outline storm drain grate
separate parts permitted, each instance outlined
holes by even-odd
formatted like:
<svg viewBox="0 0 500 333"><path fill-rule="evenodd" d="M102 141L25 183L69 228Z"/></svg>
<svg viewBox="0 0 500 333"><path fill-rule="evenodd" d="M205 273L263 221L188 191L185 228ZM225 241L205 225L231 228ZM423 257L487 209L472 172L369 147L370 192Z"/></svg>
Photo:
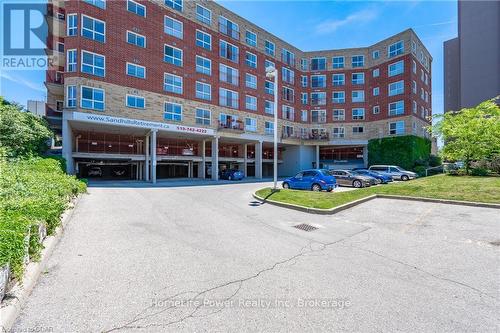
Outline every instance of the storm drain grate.
<svg viewBox="0 0 500 333"><path fill-rule="evenodd" d="M298 224L300 225L296 225L293 227L307 232L313 231L317 229L319 229L318 228L308 224Z"/></svg>

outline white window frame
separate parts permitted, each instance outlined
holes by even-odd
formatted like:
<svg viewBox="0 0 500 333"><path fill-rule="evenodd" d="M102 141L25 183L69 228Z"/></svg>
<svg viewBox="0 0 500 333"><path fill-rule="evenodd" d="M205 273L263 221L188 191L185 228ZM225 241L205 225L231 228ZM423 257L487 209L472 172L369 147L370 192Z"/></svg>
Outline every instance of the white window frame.
<svg viewBox="0 0 500 333"><path fill-rule="evenodd" d="M211 25L212 19L212 11L209 9L199 4L196 4L196 20L200 22L209 25ZM201 8L209 13L209 16L207 17L203 15L198 12L198 8Z"/></svg>
<svg viewBox="0 0 500 333"><path fill-rule="evenodd" d="M353 90L351 94L351 102L354 103L360 103L365 102L365 91L363 90ZM358 96L357 98L356 96L356 101L354 96L355 92ZM360 94L362 97L361 99L359 96Z"/></svg>
<svg viewBox="0 0 500 333"><path fill-rule="evenodd" d="M175 94L182 95L183 93L183 77L170 73L164 73L163 88L164 91L169 92ZM178 86L173 83L172 84L168 84L167 82L167 78L168 76L172 76L172 77L180 79L180 92L178 91L176 91L176 89L178 90L179 88ZM172 86L172 90L167 90L167 86L168 87Z"/></svg>
<svg viewBox="0 0 500 333"><path fill-rule="evenodd" d="M97 42L104 43L106 42L106 22L84 14L81 14L81 29L80 29L82 37L97 41ZM92 30L84 28L84 24L83 23L85 17L94 21ZM95 21L97 21L101 23L103 23L104 28L104 32L103 33L97 32L95 30ZM92 33L92 37L90 37L84 36L84 31L89 31ZM96 35L102 35L103 39L102 41L95 39Z"/></svg>
<svg viewBox="0 0 500 333"><path fill-rule="evenodd" d="M212 100L212 88L211 84L199 81L196 81L195 84L195 97L199 99L210 101ZM202 86L203 88L207 88L208 86L208 94L204 89L200 91L199 89L198 91L198 85Z"/></svg>
<svg viewBox="0 0 500 333"><path fill-rule="evenodd" d="M145 36L129 30L127 30L126 33L126 40L128 44L137 46L138 47L142 48L146 48L147 46L146 36ZM141 38L143 38L144 42L144 46L137 44L138 37ZM133 43L129 41L129 35L133 35L135 38L136 43Z"/></svg>
<svg viewBox="0 0 500 333"><path fill-rule="evenodd" d="M388 115L391 116L395 116L404 115L405 109L404 100L400 100L398 101L392 102L388 104ZM391 110L391 106L395 105L393 106L396 106L392 109ZM398 104L401 103L399 108Z"/></svg>
<svg viewBox="0 0 500 333"><path fill-rule="evenodd" d="M257 47L257 34L251 31L247 30L245 32L245 43L248 45L253 47ZM249 34L254 37L255 41L254 41L251 39L249 39Z"/></svg>
<svg viewBox="0 0 500 333"><path fill-rule="evenodd" d="M183 50L181 49L168 44L164 44L164 54L163 58L164 62L165 62L178 67L183 67ZM176 60L179 60L179 59L174 57L175 56L167 56L167 55L165 51L165 47L168 47L178 51L180 51L181 57L180 57L180 65L176 64L175 65ZM166 58L172 59L172 62L167 61Z"/></svg>
<svg viewBox="0 0 500 333"><path fill-rule="evenodd" d="M404 73L404 60L400 60L400 61L395 62L388 65L388 76L390 77L402 74ZM392 69L391 71L391 66L397 66L396 69ZM399 65L402 64L401 68L399 68Z"/></svg>
<svg viewBox="0 0 500 333"><path fill-rule="evenodd" d="M404 53L404 42L405 41L401 40L389 45L388 44L387 51L388 58L391 58L400 55ZM392 47L394 46L398 47L395 50L391 51L391 47ZM400 44L400 46L397 45Z"/></svg>
<svg viewBox="0 0 500 333"><path fill-rule="evenodd" d="M245 85L247 88L256 89L257 89L257 76L254 75L249 73L245 73ZM254 80L255 85L254 83L253 85L253 81L248 81L247 79L248 77L252 77ZM252 84L247 84L250 82L252 82Z"/></svg>
<svg viewBox="0 0 500 333"><path fill-rule="evenodd" d="M142 96L130 94L126 94L125 99L125 106L130 108L139 109L145 109L146 107L146 101L144 97ZM136 106L130 105L128 103L128 98L131 97L132 97L136 99L136 102L138 99L142 99L144 106L142 107L135 105Z"/></svg>
<svg viewBox="0 0 500 333"><path fill-rule="evenodd" d="M207 125L207 126L211 125L212 121L212 114L211 110L202 108L196 108L195 111L195 123L201 125ZM201 116L198 115L198 112L201 111ZM206 113L208 113L208 118L206 117Z"/></svg>
<svg viewBox="0 0 500 333"><path fill-rule="evenodd" d="M245 97L245 109L252 111L257 111L257 97L250 95L246 94ZM249 103L249 99L252 102L256 102L254 103Z"/></svg>
<svg viewBox="0 0 500 333"><path fill-rule="evenodd" d="M245 64L249 67L253 68L257 68L257 62L258 64L257 56L256 54L246 51L245 54ZM249 55L251 59L253 56L253 60L248 58L248 54Z"/></svg>
<svg viewBox="0 0 500 333"><path fill-rule="evenodd" d="M135 14L141 17L146 17L147 15L146 8L147 7L135 1L131 0L127 0L126 7L127 5L127 11ZM137 8L142 8L144 11L144 15L137 13L137 11L130 10L129 7L129 3L133 3L136 7Z"/></svg>
<svg viewBox="0 0 500 333"><path fill-rule="evenodd" d="M125 73L128 77L129 76L142 79L146 79L146 68L147 67L143 66L128 62L126 62L126 68ZM143 77L138 75L129 74L129 66L136 68L136 74L137 72L137 68L139 68L143 69L144 75Z"/></svg>
<svg viewBox="0 0 500 333"><path fill-rule="evenodd" d="M210 76L212 75L212 63L211 59L198 55L196 55L195 58L195 71L198 73ZM203 65L205 65L205 63L207 60L209 65L208 69L208 73L207 71L207 67L206 66L202 66L198 64L198 59L204 60L203 61Z"/></svg>
<svg viewBox="0 0 500 333"><path fill-rule="evenodd" d="M70 49L66 51L66 71L69 72L76 72L78 64L77 65L78 53L77 49ZM70 53L73 53L74 55L74 61L72 62L70 62Z"/></svg>
<svg viewBox="0 0 500 333"><path fill-rule="evenodd" d="M257 119L252 117L246 117L245 120L245 131L254 132L258 131L257 130ZM250 126L248 123L247 125L247 120L250 120Z"/></svg>
<svg viewBox="0 0 500 333"><path fill-rule="evenodd" d="M275 43L272 42L268 40L265 40L265 53L269 55L274 57L275 55L276 48Z"/></svg>
<svg viewBox="0 0 500 333"><path fill-rule="evenodd" d="M388 96L394 96L402 94L404 94L404 87L405 83L404 80L400 80L400 81L393 82L388 84Z"/></svg>
<svg viewBox="0 0 500 333"><path fill-rule="evenodd" d="M332 94L332 103L341 104L345 103L345 91L333 91ZM339 98L335 98L335 94L342 94L343 96L343 97L340 102L339 99ZM337 101L335 100L337 99Z"/></svg>
<svg viewBox="0 0 500 333"><path fill-rule="evenodd" d="M365 108L352 108L351 112L352 120L364 120L366 115ZM356 111L356 116L355 114Z"/></svg>
<svg viewBox="0 0 500 333"><path fill-rule="evenodd" d="M345 109L338 109L336 108L332 110L332 119L335 121L344 121L345 119Z"/></svg>
<svg viewBox="0 0 500 333"><path fill-rule="evenodd" d="M81 53L81 64L80 69L82 73L84 73L100 77L105 77L106 75L106 56L92 52L84 50L82 50ZM98 68L98 69L102 67L99 67L94 64L88 65L90 64L84 64L83 60L84 56L85 53L92 54L94 62L95 62L95 56L103 57L104 61L104 67L102 68L103 72L103 76L97 75L95 73L95 69ZM83 69L84 65L92 67L92 73L86 72Z"/></svg>
<svg viewBox="0 0 500 333"><path fill-rule="evenodd" d="M201 30L197 29L196 28L195 35L195 42L196 46L209 50L213 49L212 48L212 35ZM203 39L199 39L198 37L198 33L205 37L208 36L209 38L209 42L207 42ZM197 44L200 43L201 45Z"/></svg>
<svg viewBox="0 0 500 333"><path fill-rule="evenodd" d="M332 58L332 67L333 69L337 69L344 68L345 66L345 57L343 56L335 56L333 57ZM337 60L337 63L334 61L337 59L341 59L343 61L339 62Z"/></svg>
<svg viewBox="0 0 500 333"><path fill-rule="evenodd" d="M164 15L164 33L171 36L181 39L183 39L183 33L184 31L183 26L183 22L176 19L167 15ZM175 29L174 25L176 24L176 23L180 25L180 31ZM168 26L167 23L168 20L171 20L173 24L172 23L172 27Z"/></svg>
<svg viewBox="0 0 500 333"><path fill-rule="evenodd" d="M66 107L69 108L76 108L77 106L77 86L75 85L68 85L66 88ZM71 90L74 94L72 97L70 91ZM71 105L70 102L70 101L72 101Z"/></svg>
<svg viewBox="0 0 500 333"><path fill-rule="evenodd" d="M93 110L104 111L105 109L105 100L106 98L104 89L87 86L82 85L81 87L80 85L80 107L83 109L88 109ZM92 90L92 100L88 100L92 103L92 107L84 107L83 104L83 88L87 88ZM96 91L97 90L102 91L103 100L102 101L103 106L102 110L97 108L95 108L96 101L94 99L94 91ZM101 100L97 102L101 103Z"/></svg>
<svg viewBox="0 0 500 333"><path fill-rule="evenodd" d="M399 120L401 121L391 122L389 124L389 135L400 135L405 134L405 124L404 120ZM401 125L402 123L402 129L401 127L399 128L400 132L398 134L398 125ZM394 125L394 129L391 129L391 126Z"/></svg>
<svg viewBox="0 0 500 333"><path fill-rule="evenodd" d="M351 76L351 84L354 85L363 85L365 82L365 74L361 72L362 73L358 72L356 73L352 73ZM361 75L361 80L356 79L355 81L355 76Z"/></svg>
<svg viewBox="0 0 500 333"><path fill-rule="evenodd" d="M239 93L236 91L220 87L219 88L219 105L231 108L238 109L239 107ZM228 92L232 93L230 94L236 96L236 98L232 98L231 101L231 105L221 104L222 96L222 91L226 91L226 98L227 96L227 92ZM227 103L227 98L225 100ZM235 104L232 103L235 101Z"/></svg>
<svg viewBox="0 0 500 333"><path fill-rule="evenodd" d="M183 0L164 0L164 4L169 7L179 11L182 12L183 10Z"/></svg>
<svg viewBox="0 0 500 333"><path fill-rule="evenodd" d="M71 36L78 36L78 15L75 13L71 13L67 15L67 25L66 34L68 37ZM73 26L70 24L72 23L76 24Z"/></svg>
<svg viewBox="0 0 500 333"><path fill-rule="evenodd" d="M183 118L183 105L178 103L170 102L164 102L163 119L168 121L172 121L181 122ZM180 109L180 113L172 112L167 112L167 105L171 105L175 107L179 107ZM167 113L169 115L171 115L171 119L167 119L166 117ZM174 119L178 117L180 119Z"/></svg>

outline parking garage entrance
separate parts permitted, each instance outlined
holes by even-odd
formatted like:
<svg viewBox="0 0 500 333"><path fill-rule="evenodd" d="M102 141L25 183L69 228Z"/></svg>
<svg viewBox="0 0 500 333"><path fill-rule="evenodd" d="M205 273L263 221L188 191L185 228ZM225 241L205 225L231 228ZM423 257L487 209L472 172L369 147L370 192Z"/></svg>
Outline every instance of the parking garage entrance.
<svg viewBox="0 0 500 333"><path fill-rule="evenodd" d="M142 162L135 161L119 160L82 160L78 159L75 161L76 167L76 175L81 178L108 180L133 180L140 179Z"/></svg>

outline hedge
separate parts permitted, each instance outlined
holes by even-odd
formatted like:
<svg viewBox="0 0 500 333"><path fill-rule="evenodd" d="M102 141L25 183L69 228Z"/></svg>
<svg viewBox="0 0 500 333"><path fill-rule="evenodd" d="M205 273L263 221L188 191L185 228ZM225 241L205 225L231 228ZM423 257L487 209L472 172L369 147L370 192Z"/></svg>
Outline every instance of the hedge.
<svg viewBox="0 0 500 333"><path fill-rule="evenodd" d="M406 136L389 137L378 139L371 139L368 143L368 159L369 165L380 164L384 164L397 165L403 167L404 169L411 170L418 165L420 161L425 161L429 160L431 151L431 141L428 139L411 135Z"/></svg>

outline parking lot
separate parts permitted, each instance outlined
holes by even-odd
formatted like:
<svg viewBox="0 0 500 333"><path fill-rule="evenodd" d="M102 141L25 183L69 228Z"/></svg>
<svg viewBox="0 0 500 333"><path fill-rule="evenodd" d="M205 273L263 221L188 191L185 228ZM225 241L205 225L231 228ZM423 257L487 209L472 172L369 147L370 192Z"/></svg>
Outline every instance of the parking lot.
<svg viewBox="0 0 500 333"><path fill-rule="evenodd" d="M81 198L62 239L15 326L14 332L46 327L55 332L91 332L127 331L150 332L179 331L309 331L386 332L390 331L423 332L497 332L499 325L499 249L500 228L498 210L384 199L373 200L332 216L313 215L256 202L251 196L252 192L271 183L235 183L213 186L208 181L197 186L166 182L153 187L143 183L131 182L91 184L88 194ZM316 229L307 232L294 226L307 223Z"/></svg>

